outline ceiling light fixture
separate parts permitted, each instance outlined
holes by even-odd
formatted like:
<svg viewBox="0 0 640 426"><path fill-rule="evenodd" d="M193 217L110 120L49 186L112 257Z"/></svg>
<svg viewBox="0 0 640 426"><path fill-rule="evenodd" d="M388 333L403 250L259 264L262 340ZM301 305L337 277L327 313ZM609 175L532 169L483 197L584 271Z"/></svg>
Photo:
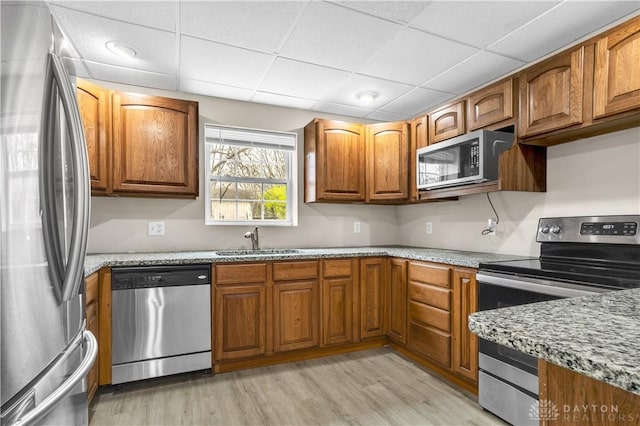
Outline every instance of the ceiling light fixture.
<svg viewBox="0 0 640 426"><path fill-rule="evenodd" d="M137 56L138 52L135 47L129 45L124 43L112 40L106 43L106 48L112 53L118 56L126 58L133 58Z"/></svg>
<svg viewBox="0 0 640 426"><path fill-rule="evenodd" d="M356 97L361 103L366 104L370 104L377 98L379 94L377 92L373 91L364 91L357 94Z"/></svg>

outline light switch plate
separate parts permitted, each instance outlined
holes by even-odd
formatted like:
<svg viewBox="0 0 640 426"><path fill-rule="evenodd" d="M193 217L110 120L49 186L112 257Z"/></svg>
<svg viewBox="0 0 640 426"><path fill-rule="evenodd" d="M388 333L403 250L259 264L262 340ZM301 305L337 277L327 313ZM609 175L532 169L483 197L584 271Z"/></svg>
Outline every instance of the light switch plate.
<svg viewBox="0 0 640 426"><path fill-rule="evenodd" d="M164 222L162 221L156 221L154 222L148 222L148 235L151 236L158 236L165 235L165 231Z"/></svg>

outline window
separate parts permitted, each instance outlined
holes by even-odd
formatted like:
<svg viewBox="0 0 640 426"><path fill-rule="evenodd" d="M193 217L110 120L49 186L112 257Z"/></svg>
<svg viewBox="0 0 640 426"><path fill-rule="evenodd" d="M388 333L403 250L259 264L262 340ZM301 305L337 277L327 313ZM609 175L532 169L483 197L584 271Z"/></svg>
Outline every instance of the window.
<svg viewBox="0 0 640 426"><path fill-rule="evenodd" d="M206 187L205 196L205 224L212 224L297 225L297 214L294 161L296 152L297 137L296 133L288 133L205 124Z"/></svg>

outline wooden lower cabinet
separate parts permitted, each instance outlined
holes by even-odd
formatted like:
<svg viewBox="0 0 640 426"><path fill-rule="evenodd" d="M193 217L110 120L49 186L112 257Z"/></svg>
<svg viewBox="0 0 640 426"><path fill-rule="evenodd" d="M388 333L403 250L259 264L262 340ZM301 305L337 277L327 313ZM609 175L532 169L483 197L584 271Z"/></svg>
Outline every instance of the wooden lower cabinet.
<svg viewBox="0 0 640 426"><path fill-rule="evenodd" d="M360 289L361 325L360 334L362 339L383 336L387 334L387 325L388 293L386 271L387 258L367 258L360 261Z"/></svg>
<svg viewBox="0 0 640 426"><path fill-rule="evenodd" d="M97 272L87 277L85 281L85 308L86 328L95 336L98 341L100 336L99 329L99 273ZM99 386L99 360L97 357L87 376L87 391L89 403L92 400Z"/></svg>
<svg viewBox="0 0 640 426"><path fill-rule="evenodd" d="M273 303L274 333L274 352L278 352L315 347L319 345L319 301L318 280L294 282L275 283L273 292L274 296Z"/></svg>
<svg viewBox="0 0 640 426"><path fill-rule="evenodd" d="M477 296L476 269L454 268L452 276L452 294L453 298L452 309L452 368L455 373L464 377L477 384L478 370L478 343L477 336L469 331L468 326L468 316L472 313L478 311Z"/></svg>
<svg viewBox="0 0 640 426"><path fill-rule="evenodd" d="M389 292L389 328L388 333L389 337L395 341L403 344L407 344L407 261L403 259L398 259L392 258L389 262Z"/></svg>
<svg viewBox="0 0 640 426"><path fill-rule="evenodd" d="M358 318L359 298L355 293L357 289L358 263L357 259L332 259L323 261L322 270L322 345L330 345L350 343L356 341L359 335L354 318Z"/></svg>

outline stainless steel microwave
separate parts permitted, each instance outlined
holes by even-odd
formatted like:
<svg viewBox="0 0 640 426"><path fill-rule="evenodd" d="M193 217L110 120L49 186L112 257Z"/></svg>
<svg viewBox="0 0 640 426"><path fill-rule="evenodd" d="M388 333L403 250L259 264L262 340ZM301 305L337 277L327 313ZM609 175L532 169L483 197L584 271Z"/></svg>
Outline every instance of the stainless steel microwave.
<svg viewBox="0 0 640 426"><path fill-rule="evenodd" d="M417 150L417 189L432 189L497 180L499 154L511 147L514 140L514 135L510 133L484 130L478 130L446 141L437 143Z"/></svg>

